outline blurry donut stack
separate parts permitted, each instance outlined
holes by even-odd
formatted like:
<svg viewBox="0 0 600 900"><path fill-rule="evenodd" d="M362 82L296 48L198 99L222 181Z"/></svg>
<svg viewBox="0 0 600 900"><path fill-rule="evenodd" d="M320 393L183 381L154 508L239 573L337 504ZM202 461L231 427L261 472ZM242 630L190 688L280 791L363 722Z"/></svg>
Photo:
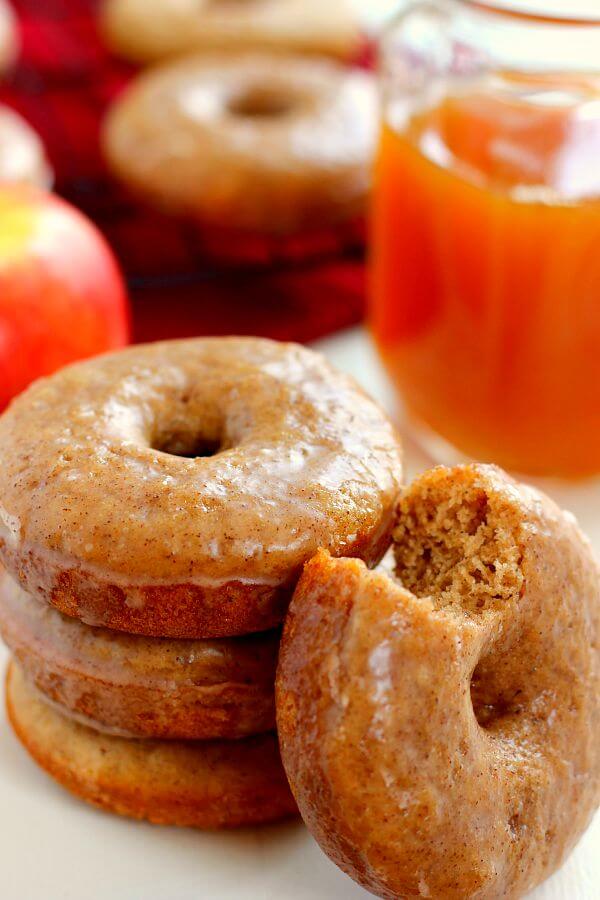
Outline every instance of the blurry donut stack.
<svg viewBox="0 0 600 900"><path fill-rule="evenodd" d="M108 0L102 9L101 28L107 45L120 57L153 68L136 77L109 111L101 139L109 170L134 198L188 226L189 239L209 257L232 262L296 258L331 252L363 241L365 213L377 127L377 100L372 75L354 66L364 43L349 0L322 3L317 0L255 0L247 4L181 2L174 4L169 0Z"/></svg>
<svg viewBox="0 0 600 900"><path fill-rule="evenodd" d="M103 45L118 58L146 69L139 74L114 72L113 83L102 91L113 98L101 129L101 152L106 164L113 223L130 207L146 224L147 235L158 222L182 235L193 260L229 265L258 264L313 260L364 244L366 206L370 188L370 169L376 140L378 107L373 75L356 65L366 45L351 0L324 3L314 0L255 0L248 4L160 0L107 0L99 6L98 32ZM25 121L4 107L0 112L0 182L26 182L48 187L52 180L40 139ZM75 173L61 173L61 188L103 226L129 273L130 259L122 228L113 227L83 194L72 197L68 181ZM0 0L0 73L13 66L19 45L15 17L5 0ZM84 169L76 177L87 184L88 195L99 189ZM123 76L129 83L121 95L119 83ZM134 258L143 259L138 247Z"/></svg>
<svg viewBox="0 0 600 900"><path fill-rule="evenodd" d="M230 338L158 343L71 366L27 390L0 419L0 557L7 570L0 575L0 630L13 655L7 687L8 715L19 738L40 766L71 791L103 809L159 823L205 827L221 827L275 821L297 811L280 760L275 726L274 683L281 624L302 565L320 546L376 564L387 548L402 474L398 441L386 416L350 382L308 349L257 339Z"/></svg>
<svg viewBox="0 0 600 900"><path fill-rule="evenodd" d="M6 0L0 0L0 74L4 74L0 111L0 183L52 187L99 227L121 266L134 308L133 333L135 341L209 333L259 333L286 339L308 341L359 322L365 301L365 214L371 187L371 162L376 142L378 107L374 77L365 67L368 45L352 0L324 4L316 0L254 0L250 3L90 0L36 5L14 0L23 38L19 57L18 21ZM165 291L169 290L169 315L165 315ZM16 205L7 191L8 208Z"/></svg>

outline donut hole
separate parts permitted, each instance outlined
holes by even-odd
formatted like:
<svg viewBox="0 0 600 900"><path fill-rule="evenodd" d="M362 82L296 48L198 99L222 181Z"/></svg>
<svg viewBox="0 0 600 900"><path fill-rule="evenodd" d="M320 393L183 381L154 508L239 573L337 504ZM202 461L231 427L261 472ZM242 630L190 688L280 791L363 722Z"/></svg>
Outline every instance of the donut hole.
<svg viewBox="0 0 600 900"><path fill-rule="evenodd" d="M471 617L478 617L517 601L522 589L521 553L516 538L517 523L512 521L510 510L474 479L457 477L451 471L446 477L434 470L433 477L423 478L407 491L399 507L399 522L393 534L397 576L405 587L418 597L429 597L437 608L446 608Z"/></svg>
<svg viewBox="0 0 600 900"><path fill-rule="evenodd" d="M191 429L182 423L179 427L174 423L164 428L156 431L150 443L152 449L159 452L174 456L186 458L206 458L216 456L223 448L223 442L221 437L207 431L203 432Z"/></svg>
<svg viewBox="0 0 600 900"><path fill-rule="evenodd" d="M512 721L522 713L525 704L525 696L523 690L511 683L512 679L507 682L502 676L502 666L498 664L498 659L486 657L479 662L475 669L471 678L470 689L471 701L475 717L479 725L487 731L500 735L508 723Z"/></svg>
<svg viewBox="0 0 600 900"><path fill-rule="evenodd" d="M296 98L289 92L265 85L253 85L235 95L229 100L228 109L231 114L238 117L254 119L276 119L284 117L290 113L296 105Z"/></svg>
<svg viewBox="0 0 600 900"><path fill-rule="evenodd" d="M217 455L222 449L219 441L213 441L200 437L193 440L175 435L166 436L160 443L154 441L151 449L170 455L185 458L208 458Z"/></svg>
<svg viewBox="0 0 600 900"><path fill-rule="evenodd" d="M222 409L218 403L208 402L202 386L187 385L182 388L177 387L169 392L168 399L157 412L146 436L147 444L152 450L172 456L192 459L213 457L231 446L233 437L228 433Z"/></svg>

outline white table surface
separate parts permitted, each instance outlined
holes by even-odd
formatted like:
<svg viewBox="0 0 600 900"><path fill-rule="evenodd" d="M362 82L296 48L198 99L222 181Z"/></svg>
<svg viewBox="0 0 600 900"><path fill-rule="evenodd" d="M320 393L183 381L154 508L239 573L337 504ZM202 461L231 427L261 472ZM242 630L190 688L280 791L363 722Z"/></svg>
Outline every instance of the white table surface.
<svg viewBox="0 0 600 900"><path fill-rule="evenodd" d="M95 810L69 796L38 769L15 740L2 711L0 721L0 900L231 900L360 900L369 896L336 869L320 851L300 823L231 833L206 833L134 823ZM595 821L561 871L530 896L531 900L600 900L600 816ZM358 329L319 345L340 368L351 372L376 396L387 404L391 399L365 335ZM557 497L578 512L600 550L600 516L597 491L590 486L574 490L556 489ZM409 449L409 469L414 472L428 463L423 456ZM3 667L8 654L1 649L0 663Z"/></svg>

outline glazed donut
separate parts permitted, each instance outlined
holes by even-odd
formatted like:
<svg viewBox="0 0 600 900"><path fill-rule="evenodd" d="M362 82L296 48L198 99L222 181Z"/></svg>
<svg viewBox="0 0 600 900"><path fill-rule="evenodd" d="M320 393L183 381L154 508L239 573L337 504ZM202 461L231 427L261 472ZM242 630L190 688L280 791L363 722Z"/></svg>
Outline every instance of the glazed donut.
<svg viewBox="0 0 600 900"><path fill-rule="evenodd" d="M203 225L278 236L309 232L364 217L370 185L370 168L377 135L378 107L373 77L366 72L347 69L330 61L248 55L238 57L210 56L183 60L145 73L132 83L110 110L103 131L103 145L109 168L132 192L167 213L187 217Z"/></svg>
<svg viewBox="0 0 600 900"><path fill-rule="evenodd" d="M10 722L19 739L36 762L61 785L77 796L107 811L160 824L209 828L231 827L271 822L297 814L280 761L276 735L272 733L239 741L178 742L174 741L138 741L100 734L67 718L51 708L27 682L19 668L12 663L7 676L7 706Z"/></svg>
<svg viewBox="0 0 600 900"><path fill-rule="evenodd" d="M288 51L329 55L345 59L357 57L362 43L356 15L348 0L329 0L325 3L314 0L252 0L242 3L224 2L220 0L147 0L107 0L101 11L101 25L107 44L118 54L135 62L145 63L198 50L224 50L229 51L252 50Z"/></svg>
<svg viewBox="0 0 600 900"><path fill-rule="evenodd" d="M10 576L0 572L0 633L30 681L53 703L81 722L97 730L129 737L192 740L205 739L234 739L274 730L274 680L280 634L276 631L250 637L207 641L170 640L127 635L87 626L28 596Z"/></svg>
<svg viewBox="0 0 600 900"><path fill-rule="evenodd" d="M283 762L304 820L324 851L351 877L381 898L424 897L458 900L520 897L555 871L585 829L600 798L600 703L599 680L600 606L598 571L589 546L572 518L536 491L517 484L494 467L469 466L428 471L407 491L401 503L395 541L398 580L366 570L360 562L319 554L307 564L294 596L284 631L277 682L277 715Z"/></svg>
<svg viewBox="0 0 600 900"><path fill-rule="evenodd" d="M16 19L11 5L5 0L0 0L0 74L4 73L8 69L15 63L19 50L20 43L18 33Z"/></svg>
<svg viewBox="0 0 600 900"><path fill-rule="evenodd" d="M50 188L52 181L52 174L42 142L36 133L22 117L8 107L0 105L0 183L22 184L45 188Z"/></svg>
<svg viewBox="0 0 600 900"><path fill-rule="evenodd" d="M348 378L333 370L320 355L297 345L252 338L209 338L139 346L74 365L29 387L0 418L0 555L8 571L20 580L25 590L90 625L155 636L197 638L234 636L272 628L282 621L303 563L323 546L335 555L358 556L374 566L388 548L401 481L401 453L397 435L383 412Z"/></svg>

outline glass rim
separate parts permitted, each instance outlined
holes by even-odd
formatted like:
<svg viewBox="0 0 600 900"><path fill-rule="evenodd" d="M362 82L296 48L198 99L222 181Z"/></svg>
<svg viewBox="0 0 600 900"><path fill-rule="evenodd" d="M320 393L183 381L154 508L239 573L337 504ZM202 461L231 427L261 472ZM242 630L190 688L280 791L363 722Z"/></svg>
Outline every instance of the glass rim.
<svg viewBox="0 0 600 900"><path fill-rule="evenodd" d="M552 25L574 27L600 27L600 15L575 15L566 13L564 15L549 11L545 12L526 9L519 5L519 0L511 0L511 5L501 5L494 0L454 0L459 4L474 10L523 23Z"/></svg>

